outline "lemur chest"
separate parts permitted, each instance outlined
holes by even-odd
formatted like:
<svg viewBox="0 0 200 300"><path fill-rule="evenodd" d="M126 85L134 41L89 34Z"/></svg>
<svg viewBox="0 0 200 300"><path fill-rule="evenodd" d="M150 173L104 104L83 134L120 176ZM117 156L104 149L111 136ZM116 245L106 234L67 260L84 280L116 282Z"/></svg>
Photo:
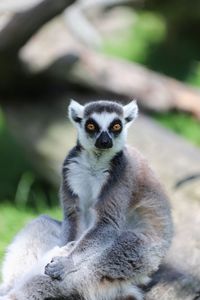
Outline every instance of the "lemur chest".
<svg viewBox="0 0 200 300"><path fill-rule="evenodd" d="M68 170L68 181L73 192L78 195L80 202L80 206L83 210L87 209L97 202L97 200L102 188L106 181L109 174L107 166L102 166L93 162L86 160L83 158L75 158L70 164Z"/></svg>

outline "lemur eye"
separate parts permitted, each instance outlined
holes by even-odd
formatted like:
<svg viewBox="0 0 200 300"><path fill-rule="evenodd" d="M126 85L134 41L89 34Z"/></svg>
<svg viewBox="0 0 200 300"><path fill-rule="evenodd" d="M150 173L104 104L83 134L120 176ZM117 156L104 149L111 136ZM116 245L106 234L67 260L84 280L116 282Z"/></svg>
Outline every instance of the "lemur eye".
<svg viewBox="0 0 200 300"><path fill-rule="evenodd" d="M90 123L88 123L86 127L89 131L94 131L96 129L94 124Z"/></svg>
<svg viewBox="0 0 200 300"><path fill-rule="evenodd" d="M117 131L121 130L121 125L118 123L117 123L112 126L112 130L113 132L117 132Z"/></svg>

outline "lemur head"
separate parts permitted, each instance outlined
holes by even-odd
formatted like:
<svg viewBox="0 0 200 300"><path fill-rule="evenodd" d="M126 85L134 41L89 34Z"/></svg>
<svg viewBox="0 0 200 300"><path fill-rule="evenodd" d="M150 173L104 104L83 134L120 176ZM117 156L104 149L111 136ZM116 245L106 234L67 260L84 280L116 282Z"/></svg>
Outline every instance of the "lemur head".
<svg viewBox="0 0 200 300"><path fill-rule="evenodd" d="M99 153L108 150L115 152L121 151L125 143L127 133L127 129L133 120L137 117L138 111L138 107L136 101L133 101L128 104L124 106L115 102L109 101L103 101L91 102L82 107L77 101L72 100L69 106L69 118L75 125L78 130L78 136L79 142L83 148L89 151L93 151Z"/></svg>

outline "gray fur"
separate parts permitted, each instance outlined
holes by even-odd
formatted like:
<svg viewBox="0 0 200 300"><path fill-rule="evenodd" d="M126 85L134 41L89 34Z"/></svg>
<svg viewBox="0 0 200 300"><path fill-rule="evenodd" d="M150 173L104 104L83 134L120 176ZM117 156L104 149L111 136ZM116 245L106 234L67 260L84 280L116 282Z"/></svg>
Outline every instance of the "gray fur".
<svg viewBox="0 0 200 300"><path fill-rule="evenodd" d="M130 104L127 109L115 103L103 101L89 104L82 108L77 102L70 108L72 121L76 122L72 117L76 115L82 118L76 125L85 144L78 144L68 155L63 166L63 179L61 189L61 198L64 215L63 223L59 230L61 235L62 245L67 245L59 251L64 253L52 259L45 267L45 275L36 275L16 289L11 290L10 294L0 300L23 300L27 299L36 300L63 298L72 299L78 297L87 300L104 300L131 299L142 300L143 296L138 287L148 282L149 276L157 270L170 245L172 234L172 223L169 203L166 195L157 179L142 156L134 149L123 144L127 118L133 120L137 110L136 103ZM90 148L86 148L87 136L82 125L93 112L97 114L106 113L113 115L119 111L123 129L118 135L112 137L114 146L110 149L98 151L94 147L96 137L90 138ZM66 244L74 239L74 243ZM49 221L49 231L52 226ZM98 125L101 131L101 124Z"/></svg>
<svg viewBox="0 0 200 300"><path fill-rule="evenodd" d="M109 101L105 101L101 100L103 101L97 101L91 102L85 106L84 113L84 117L86 118L92 116L90 115L94 113L98 113L100 114L103 112L107 112L109 113L116 112L117 115L122 116L123 114L123 110L121 105L115 102Z"/></svg>

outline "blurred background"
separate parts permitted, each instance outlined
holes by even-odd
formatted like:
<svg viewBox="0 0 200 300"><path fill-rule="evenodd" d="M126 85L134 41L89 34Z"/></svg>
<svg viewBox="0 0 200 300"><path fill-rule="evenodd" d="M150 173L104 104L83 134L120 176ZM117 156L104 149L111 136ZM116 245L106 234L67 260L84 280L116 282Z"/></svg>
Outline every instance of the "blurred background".
<svg viewBox="0 0 200 300"><path fill-rule="evenodd" d="M74 144L76 137L75 132L67 120L67 107L71 97L83 103L90 100L103 99L112 99L125 103L134 98L138 99L141 115L130 131L129 141L143 152L149 159L164 183L169 193L178 200L175 205L175 223L181 224L180 215L185 221L188 208L188 200L196 204L200 198L199 178L200 172L200 1L175 0L171 1L153 0L78 0L0 0L0 217L0 260L2 258L6 247L18 230L29 220L41 213L46 213L60 219L62 215L59 208L58 191L61 164L69 148ZM186 205L177 216L176 212L182 204ZM198 205L196 211L200 212Z"/></svg>

